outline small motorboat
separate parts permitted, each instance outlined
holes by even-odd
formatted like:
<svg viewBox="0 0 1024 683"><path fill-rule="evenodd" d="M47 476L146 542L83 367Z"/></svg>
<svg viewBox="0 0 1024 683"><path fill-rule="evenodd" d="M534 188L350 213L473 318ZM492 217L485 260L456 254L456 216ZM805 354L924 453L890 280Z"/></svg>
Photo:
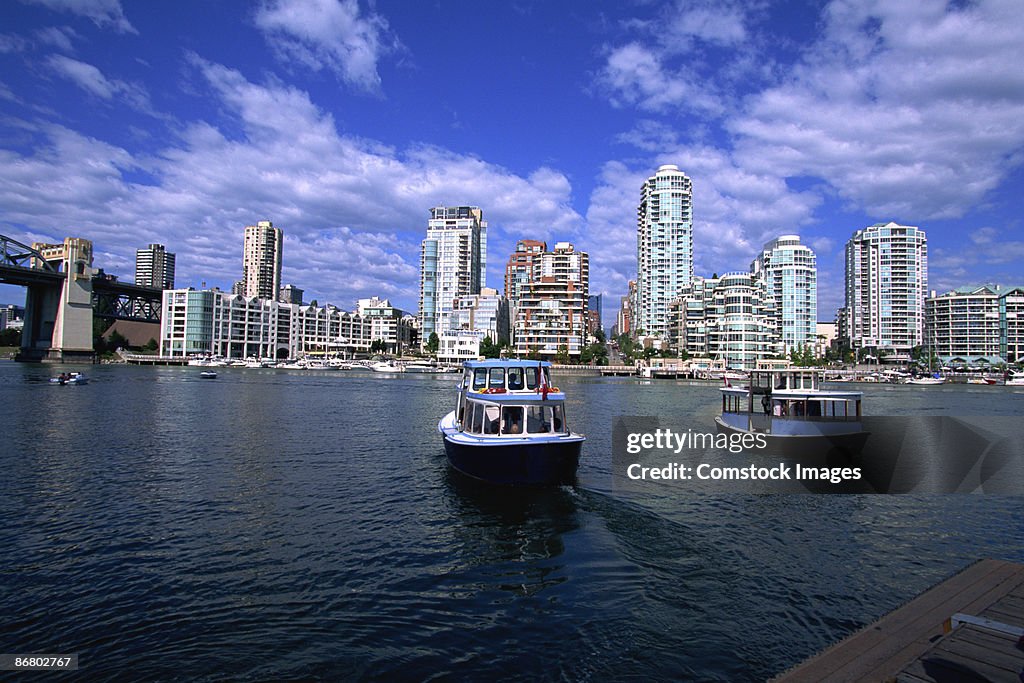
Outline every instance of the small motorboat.
<svg viewBox="0 0 1024 683"><path fill-rule="evenodd" d="M67 373L62 373L56 377L49 379L50 383L62 385L79 384L86 384L88 381L87 377L83 374L79 372L65 372Z"/></svg>
<svg viewBox="0 0 1024 683"><path fill-rule="evenodd" d="M201 372L200 373L200 378L205 379L217 379L217 372L212 370L206 370Z"/></svg>

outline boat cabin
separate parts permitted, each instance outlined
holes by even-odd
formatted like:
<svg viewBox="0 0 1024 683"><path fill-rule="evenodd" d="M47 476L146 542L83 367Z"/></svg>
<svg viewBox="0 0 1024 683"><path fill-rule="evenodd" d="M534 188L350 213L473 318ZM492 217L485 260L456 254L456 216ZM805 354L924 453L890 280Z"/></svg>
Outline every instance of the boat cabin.
<svg viewBox="0 0 1024 683"><path fill-rule="evenodd" d="M820 375L818 370L809 369L751 370L749 384L741 387L727 386L722 388L722 413L761 413L775 417L829 420L861 420L862 391L833 391L820 389L819 383Z"/></svg>
<svg viewBox="0 0 1024 683"><path fill-rule="evenodd" d="M565 395L550 383L550 362L500 359L502 360L471 361L464 364L464 371L456 408L456 418L460 431L469 434L492 437L515 437L569 434L564 407Z"/></svg>

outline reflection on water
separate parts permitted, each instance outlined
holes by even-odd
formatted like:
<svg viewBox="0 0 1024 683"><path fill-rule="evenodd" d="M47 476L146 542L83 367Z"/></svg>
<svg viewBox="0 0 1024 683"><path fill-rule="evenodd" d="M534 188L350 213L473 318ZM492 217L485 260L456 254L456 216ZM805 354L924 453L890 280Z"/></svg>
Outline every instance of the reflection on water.
<svg viewBox="0 0 1024 683"><path fill-rule="evenodd" d="M0 652L77 652L88 677L276 679L441 678L763 680L897 605L978 556L1023 560L1024 527L1018 498L997 496L792 496L703 494L665 485L625 491L613 485L611 423L620 415L661 415L685 428L711 423L720 406L717 387L656 382L644 387L629 379L564 378L574 429L587 434L576 487L521 489L492 487L449 470L435 424L453 400L452 377L224 370L215 382L202 382L190 368L96 367L86 387L54 387L44 381L59 369L0 363L0 432L6 440L0 455L0 610ZM941 414L942 404L981 414L1005 414L1013 394L920 392L868 388L867 414Z"/></svg>

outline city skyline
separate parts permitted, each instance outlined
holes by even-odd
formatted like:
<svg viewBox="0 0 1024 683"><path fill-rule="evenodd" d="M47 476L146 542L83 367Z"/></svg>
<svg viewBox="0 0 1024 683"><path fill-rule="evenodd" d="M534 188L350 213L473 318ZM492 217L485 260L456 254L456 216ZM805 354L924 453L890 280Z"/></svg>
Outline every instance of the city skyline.
<svg viewBox="0 0 1024 683"><path fill-rule="evenodd" d="M744 269L769 239L795 233L818 255L818 320L830 320L843 302L843 246L854 232L883 221L920 226L929 236L929 288L940 292L970 283L1015 283L1024 269L1020 222L1024 87L1019 71L1023 22L1013 3L794 3L772 8L702 2L561 7L541 3L474 7L305 0L301 2L145 4L109 2L30 2L6 4L0 40L0 155L0 233L27 243L79 236L95 241L98 265L129 280L137 248L158 242L177 255L177 285L230 287L237 278L238 231L265 217L285 230L283 282L293 282L320 300L345 302L372 295L388 296L405 310L416 311L423 222L431 206L479 205L490 223L485 285L501 289L505 260L520 239L573 242L591 255L591 290L618 300L636 274L636 203L642 183L662 164L674 164L693 181L694 273L702 276ZM0 286L0 301L21 302L22 289Z"/></svg>

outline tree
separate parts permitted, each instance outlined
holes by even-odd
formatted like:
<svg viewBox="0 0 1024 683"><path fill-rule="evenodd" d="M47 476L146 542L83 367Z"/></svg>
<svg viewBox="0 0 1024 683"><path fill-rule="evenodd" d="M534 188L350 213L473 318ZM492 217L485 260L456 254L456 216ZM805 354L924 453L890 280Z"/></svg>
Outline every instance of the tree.
<svg viewBox="0 0 1024 683"><path fill-rule="evenodd" d="M158 343L153 337L142 347L146 351L152 353L156 352L158 348Z"/></svg>
<svg viewBox="0 0 1024 683"><path fill-rule="evenodd" d="M16 346L20 346L22 333L21 330L14 328L8 328L0 331L0 346L8 346L12 347Z"/></svg>
<svg viewBox="0 0 1024 683"><path fill-rule="evenodd" d="M479 354L485 358L500 358L501 347L493 342L490 336L486 336L481 342L480 345Z"/></svg>
<svg viewBox="0 0 1024 683"><path fill-rule="evenodd" d="M436 332L433 332L429 335L426 347L427 351L432 354L436 354L438 350L439 346L439 338Z"/></svg>
<svg viewBox="0 0 1024 683"><path fill-rule="evenodd" d="M569 352L567 344L563 344L559 345L557 353L555 357L555 362L559 364L569 364Z"/></svg>

